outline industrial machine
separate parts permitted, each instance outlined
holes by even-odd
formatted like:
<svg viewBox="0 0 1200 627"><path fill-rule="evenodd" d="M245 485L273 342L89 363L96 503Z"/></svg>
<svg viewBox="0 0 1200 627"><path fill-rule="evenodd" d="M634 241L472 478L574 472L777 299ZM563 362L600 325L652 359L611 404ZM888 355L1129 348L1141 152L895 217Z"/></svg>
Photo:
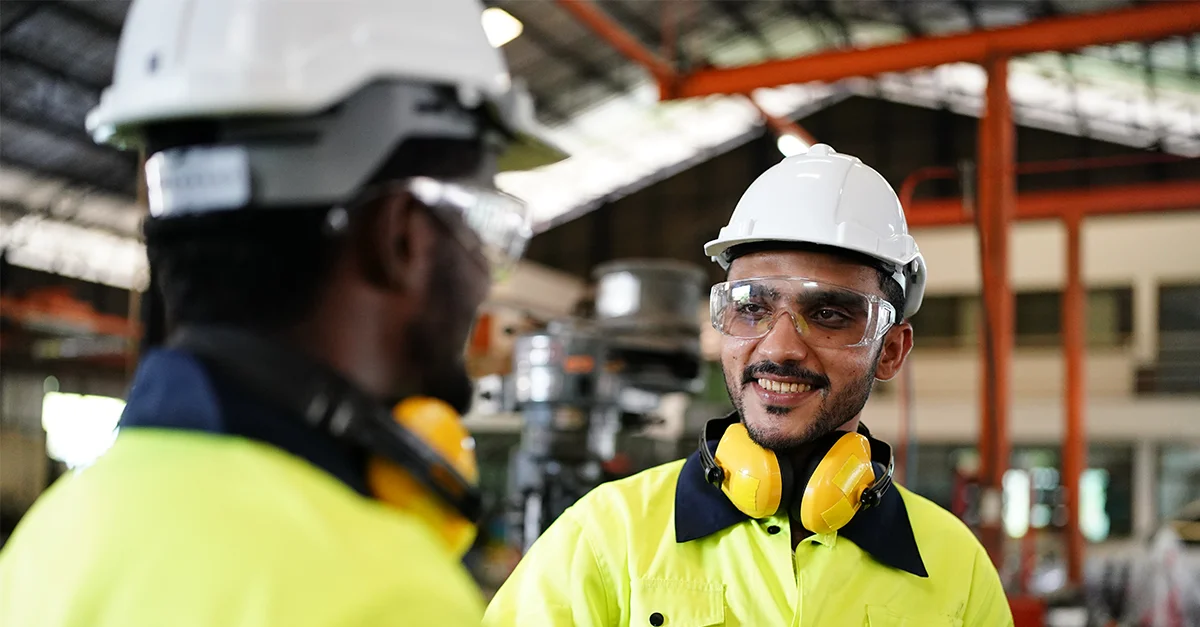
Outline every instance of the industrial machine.
<svg viewBox="0 0 1200 627"><path fill-rule="evenodd" d="M615 476L604 466L618 455L618 437L656 422L660 400L667 394L700 392L704 381L703 362L700 352L700 309L705 301L705 275L699 267L666 260L626 260L602 265L595 270L594 314L589 317L554 321L546 329L519 337L515 343L513 372L509 383L512 408L523 416L520 443L509 463L509 540L523 552L559 514L596 485Z"/></svg>

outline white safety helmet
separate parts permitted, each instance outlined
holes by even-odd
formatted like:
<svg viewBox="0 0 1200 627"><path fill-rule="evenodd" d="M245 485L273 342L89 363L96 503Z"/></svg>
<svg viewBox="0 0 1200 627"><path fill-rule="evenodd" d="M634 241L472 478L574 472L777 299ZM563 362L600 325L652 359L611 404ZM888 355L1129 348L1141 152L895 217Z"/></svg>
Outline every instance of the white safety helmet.
<svg viewBox="0 0 1200 627"><path fill-rule="evenodd" d="M907 319L917 312L922 302L926 281L925 261L908 229L904 213L896 193L884 177L855 157L838 154L828 145L816 144L805 153L786 158L759 176L741 197L726 227L722 228L718 237L705 245L705 253L727 270L731 262L730 248L742 244L771 241L809 243L846 249L873 257L893 269L895 278L906 294L906 305L902 317Z"/></svg>
<svg viewBox="0 0 1200 627"><path fill-rule="evenodd" d="M485 116L506 147L494 164L498 170L528 169L560 160L566 155L538 138L531 97L512 83L501 53L489 44L481 22L483 5L477 0L136 0L129 11L117 52L113 85L105 90L98 106L88 114L86 124L96 141L132 148L146 140L146 131L167 123L211 120L234 124L210 143L245 145L241 154L215 153L191 170L209 178L229 175L248 161L253 175L253 201L262 206L335 202L354 192L406 136L463 139L484 135L476 118ZM229 204L244 199L245 193L218 193L215 202ZM458 106L443 107L432 94L444 99L447 92ZM176 176L172 181L198 180L198 176Z"/></svg>

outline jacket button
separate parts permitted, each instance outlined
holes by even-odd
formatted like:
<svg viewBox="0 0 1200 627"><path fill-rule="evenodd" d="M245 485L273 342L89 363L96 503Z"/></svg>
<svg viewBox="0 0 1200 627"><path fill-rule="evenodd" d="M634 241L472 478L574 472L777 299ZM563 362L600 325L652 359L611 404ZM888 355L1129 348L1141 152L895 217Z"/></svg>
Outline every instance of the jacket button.
<svg viewBox="0 0 1200 627"><path fill-rule="evenodd" d="M767 528L767 532L772 535L778 534L782 529L776 525L772 525Z"/></svg>
<svg viewBox="0 0 1200 627"><path fill-rule="evenodd" d="M664 616L658 612L653 612L649 617L649 622L652 626L656 627L660 627L664 624L665 620Z"/></svg>

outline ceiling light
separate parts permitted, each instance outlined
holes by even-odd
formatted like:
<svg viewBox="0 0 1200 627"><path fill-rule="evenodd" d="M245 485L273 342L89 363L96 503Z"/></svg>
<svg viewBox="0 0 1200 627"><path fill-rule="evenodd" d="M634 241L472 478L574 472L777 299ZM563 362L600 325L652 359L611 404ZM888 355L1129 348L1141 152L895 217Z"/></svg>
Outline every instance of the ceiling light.
<svg viewBox="0 0 1200 627"><path fill-rule="evenodd" d="M489 7L482 12L482 24L490 44L496 48L501 47L519 36L523 30L523 23L499 7Z"/></svg>
<svg viewBox="0 0 1200 627"><path fill-rule="evenodd" d="M777 142L777 147L782 154L786 157L792 156L806 152L809 147L805 141L793 134L788 133L779 135Z"/></svg>

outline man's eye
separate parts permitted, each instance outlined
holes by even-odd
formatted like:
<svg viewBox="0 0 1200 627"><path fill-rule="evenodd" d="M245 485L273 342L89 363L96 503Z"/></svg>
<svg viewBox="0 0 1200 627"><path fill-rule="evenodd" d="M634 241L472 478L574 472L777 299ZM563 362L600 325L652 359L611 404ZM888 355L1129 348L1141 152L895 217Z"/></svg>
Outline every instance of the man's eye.
<svg viewBox="0 0 1200 627"><path fill-rule="evenodd" d="M841 312L833 309L825 308L815 311L813 318L818 321L825 322L838 322L846 320L848 317Z"/></svg>
<svg viewBox="0 0 1200 627"><path fill-rule="evenodd" d="M751 315L759 315L767 311L761 305L754 303L742 303L737 305L737 311L742 314Z"/></svg>

